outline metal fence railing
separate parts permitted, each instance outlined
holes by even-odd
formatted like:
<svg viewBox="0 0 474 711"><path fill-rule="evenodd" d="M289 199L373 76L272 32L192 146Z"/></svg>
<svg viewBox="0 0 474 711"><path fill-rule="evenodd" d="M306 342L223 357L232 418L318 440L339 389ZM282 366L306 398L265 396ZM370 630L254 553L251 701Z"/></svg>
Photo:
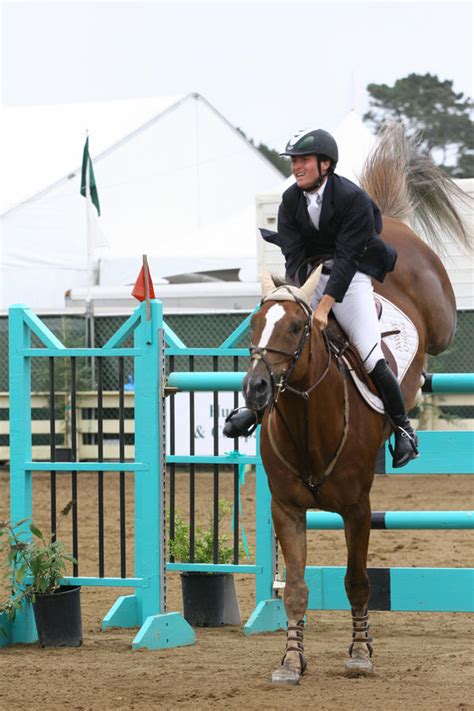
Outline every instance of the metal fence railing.
<svg viewBox="0 0 474 711"><path fill-rule="evenodd" d="M101 348L127 319L129 315L93 315L88 325L86 315L54 315L40 316L43 323L67 348L92 347ZM228 334L234 331L248 314L244 312L224 313L172 314L165 316L166 323L188 347L216 347L225 340ZM0 370L0 392L8 392L8 316L0 316L0 362L3 366ZM86 359L78 359L78 389L95 390L97 386L97 374ZM37 392L45 391L49 376L47 366L43 363L34 363L32 375L32 391ZM113 391L118 389L118 373L117 364L109 363L104 369L103 378L104 389ZM58 368L56 375L56 387L59 391L64 386L66 376L64 368ZM133 375L133 364L131 358L124 358L124 366L126 383ZM207 370L210 366L210 362L203 362L197 366ZM238 346L248 347L245 336ZM33 345L37 344L33 336Z"/></svg>
<svg viewBox="0 0 474 711"><path fill-rule="evenodd" d="M243 312L225 313L171 314L165 316L166 323L188 347L214 348L219 346L229 333L233 332L248 314ZM88 341L86 315L53 315L41 317L46 326L53 332L66 347L101 347L126 320L129 315L92 315ZM453 343L447 351L438 356L429 358L428 371L433 372L472 372L474 368L474 353L472 347L474 340L474 311L459 311L457 332ZM6 392L8 388L8 316L0 316L0 392ZM78 359L78 388L93 390L97 388L97 377L85 359ZM34 368L32 375L32 388L34 392L44 391L48 378L47 368L41 363ZM104 390L117 390L118 380L118 370L112 363L104 371ZM132 372L132 359L125 359L124 364L126 381L130 379ZM195 365L205 370L212 369L212 362L203 362ZM237 345L241 347L248 347L248 337L244 336ZM56 387L61 389L61 371L56 376ZM178 362L175 367L181 368Z"/></svg>

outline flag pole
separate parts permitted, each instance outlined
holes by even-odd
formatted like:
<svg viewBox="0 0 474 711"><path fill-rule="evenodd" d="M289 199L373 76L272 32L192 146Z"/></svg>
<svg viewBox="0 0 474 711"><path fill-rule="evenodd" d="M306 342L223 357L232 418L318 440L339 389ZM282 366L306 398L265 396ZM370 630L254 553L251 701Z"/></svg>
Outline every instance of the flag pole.
<svg viewBox="0 0 474 711"><path fill-rule="evenodd" d="M90 162L89 150L88 152L85 176L86 228L86 240L87 258L86 262L87 276L86 309L86 346L90 348L94 347L95 336L93 332L93 320L91 290L92 285L91 264L91 216L90 211L91 207L90 202L90 181L89 160ZM92 357L90 362L91 372L92 387L95 387L95 361ZM86 143L89 137L88 129L86 129Z"/></svg>
<svg viewBox="0 0 474 711"><path fill-rule="evenodd" d="M148 263L146 254L142 255L143 263L143 269L145 285L145 290L146 312L146 319L148 322L151 318L150 297L150 277Z"/></svg>
<svg viewBox="0 0 474 711"><path fill-rule="evenodd" d="M87 292L86 301L89 308L91 301L92 274L91 273L91 221L90 208L91 210L90 201L90 173L89 166L90 156L88 151L85 179L86 205L86 232L87 254ZM86 128L86 142L89 137L88 131Z"/></svg>

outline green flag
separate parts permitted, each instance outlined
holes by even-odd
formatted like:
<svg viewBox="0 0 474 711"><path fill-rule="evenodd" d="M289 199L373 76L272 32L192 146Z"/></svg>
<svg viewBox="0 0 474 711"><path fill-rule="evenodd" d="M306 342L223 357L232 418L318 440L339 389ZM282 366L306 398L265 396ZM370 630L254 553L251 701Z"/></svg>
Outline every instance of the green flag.
<svg viewBox="0 0 474 711"><path fill-rule="evenodd" d="M100 207L96 183L91 159L89 153L89 139L87 138L84 146L81 176L81 181L80 194L87 198L86 186L87 168L89 168L88 180L88 184L91 201L96 207L98 215L100 216Z"/></svg>

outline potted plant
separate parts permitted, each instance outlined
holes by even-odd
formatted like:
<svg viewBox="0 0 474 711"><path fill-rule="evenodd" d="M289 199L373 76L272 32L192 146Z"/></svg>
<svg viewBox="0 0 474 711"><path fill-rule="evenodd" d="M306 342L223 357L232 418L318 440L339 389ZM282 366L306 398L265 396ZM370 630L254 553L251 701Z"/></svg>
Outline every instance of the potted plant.
<svg viewBox="0 0 474 711"><path fill-rule="evenodd" d="M183 599L183 611L185 619L193 626L202 627L211 627L225 625L237 625L241 622L238 602L232 573L192 571L184 571L180 573ZM179 513L175 513L174 537L169 541L170 556L176 562L190 562L190 526ZM196 526L194 538L194 563L214 564L214 526L212 516L206 528ZM233 564L234 550L227 534L223 533L218 538L218 564ZM233 506L227 501L222 499L219 503L219 524L230 512ZM243 548L240 544L238 553L243 554Z"/></svg>
<svg viewBox="0 0 474 711"><path fill-rule="evenodd" d="M6 600L0 603L0 616L2 612L11 623L27 603L32 603L40 646L80 646L82 642L82 628L80 602L80 586L62 585L61 580L65 573L68 563L75 562L73 556L65 551L64 544L59 541L46 541L40 529L31 522L28 528L33 538L26 537L25 525L29 519L25 519L15 524L0 521L0 559L3 582L8 596Z"/></svg>

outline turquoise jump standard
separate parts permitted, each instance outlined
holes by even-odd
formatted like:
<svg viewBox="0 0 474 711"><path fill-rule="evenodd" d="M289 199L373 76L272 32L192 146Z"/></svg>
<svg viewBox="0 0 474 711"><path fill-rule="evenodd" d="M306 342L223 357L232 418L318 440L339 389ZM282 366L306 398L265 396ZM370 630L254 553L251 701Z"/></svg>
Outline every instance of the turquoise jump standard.
<svg viewBox="0 0 474 711"><path fill-rule="evenodd" d="M31 473L35 470L64 471L134 471L135 497L135 575L124 578L66 578L65 582L94 586L128 587L134 589L133 594L119 597L103 621L102 628L119 627L139 627L132 644L132 648L158 649L191 644L195 642L195 632L179 613L166 613L165 586L166 553L165 548L164 480L165 471L164 430L161 385L164 374L164 353L162 308L160 302L152 301L147 319L146 303L142 303L102 349L66 349L48 328L27 308L21 305L12 307L9 314L10 372L10 417L11 499L10 517L13 522L32 517L32 496ZM31 360L36 357L67 357L80 355L113 356L133 355L134 359L135 385L135 462L89 462L71 463L33 462L32 457L31 416ZM0 638L0 644L20 642L30 643L38 639L30 604L12 623L6 623L6 637ZM121 344L133 333L134 349L122 349ZM31 332L42 342L42 348L31 348Z"/></svg>

